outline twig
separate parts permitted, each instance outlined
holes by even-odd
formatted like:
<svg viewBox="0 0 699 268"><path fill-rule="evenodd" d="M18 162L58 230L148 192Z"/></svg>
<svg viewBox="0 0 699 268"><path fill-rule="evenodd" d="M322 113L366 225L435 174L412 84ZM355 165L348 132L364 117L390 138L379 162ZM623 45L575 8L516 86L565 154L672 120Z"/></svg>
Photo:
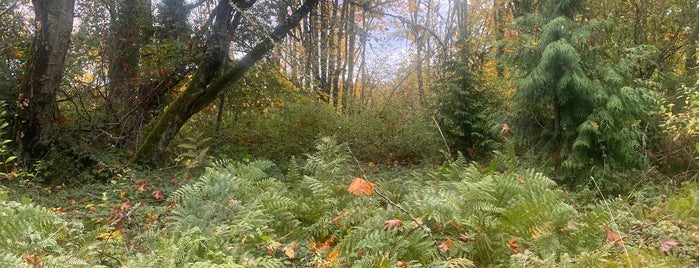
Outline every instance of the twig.
<svg viewBox="0 0 699 268"><path fill-rule="evenodd" d="M453 156L450 150L450 148L446 140L442 130L439 124L435 118L436 117L432 117L433 120L435 124L436 125L439 132L444 143L445 147L446 148L450 158L453 158Z"/></svg>
<svg viewBox="0 0 699 268"><path fill-rule="evenodd" d="M439 243L434 237L432 233L430 228L424 225L421 220L419 220L414 216L406 209L386 196L385 194L375 189L375 191L379 197L380 197L388 203L399 210L404 213L424 231L425 231L434 243L438 254L442 260L447 261L449 260L443 255L442 251L439 247ZM360 163L348 145L348 150L350 154L353 158L359 169L362 174L362 178L367 181L369 181Z"/></svg>
<svg viewBox="0 0 699 268"><path fill-rule="evenodd" d="M612 212L607 200L598 185L594 177L590 176L591 179L596 188L600 194L603 201L612 221L612 223L617 232L621 232L620 231L619 227L613 213ZM622 247L623 247L624 253L627 257L630 256L626 247L625 243L621 243ZM627 262L629 266L633 268L633 266L631 262ZM614 241L615 244L618 241ZM624 238L619 238L620 240Z"/></svg>
<svg viewBox="0 0 699 268"><path fill-rule="evenodd" d="M108 225L108 227L112 227L116 225L124 219L129 217L136 209L140 207L142 203L139 202L130 209L124 216L117 219L113 222Z"/></svg>
<svg viewBox="0 0 699 268"><path fill-rule="evenodd" d="M1 12L0 11L0 16L3 16L4 15L15 8L19 2L20 1L15 1L13 4L6 9Z"/></svg>

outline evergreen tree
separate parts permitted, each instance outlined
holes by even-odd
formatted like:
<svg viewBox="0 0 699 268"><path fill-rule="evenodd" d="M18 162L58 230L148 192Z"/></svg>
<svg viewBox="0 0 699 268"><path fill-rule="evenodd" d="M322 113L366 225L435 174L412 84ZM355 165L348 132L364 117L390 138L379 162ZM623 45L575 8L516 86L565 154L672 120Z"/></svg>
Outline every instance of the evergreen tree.
<svg viewBox="0 0 699 268"><path fill-rule="evenodd" d="M444 123L447 134L450 138L454 148L465 153L472 158L481 157L492 151L497 145L498 134L492 118L496 111L495 107L501 103L497 93L484 87L479 74L479 70L469 67L466 60L449 64L446 69L448 73L445 78L439 86L444 93L440 95L440 111L444 118Z"/></svg>
<svg viewBox="0 0 699 268"><path fill-rule="evenodd" d="M644 156L640 141L644 134L638 126L642 119L648 115L647 93L643 88L630 88L631 74L628 62L611 63L597 57L591 51L594 30L602 26L600 22L583 20L578 12L580 8L578 1L544 1L539 3L540 12L518 18L517 23L522 33L520 46L513 56L514 62L523 71L522 78L517 84L517 91L512 98L515 108L513 129L521 144L527 147L532 155L552 167L556 174L562 176L568 183L581 184L580 179L588 179L590 169L595 166L618 168L636 167L643 164Z"/></svg>

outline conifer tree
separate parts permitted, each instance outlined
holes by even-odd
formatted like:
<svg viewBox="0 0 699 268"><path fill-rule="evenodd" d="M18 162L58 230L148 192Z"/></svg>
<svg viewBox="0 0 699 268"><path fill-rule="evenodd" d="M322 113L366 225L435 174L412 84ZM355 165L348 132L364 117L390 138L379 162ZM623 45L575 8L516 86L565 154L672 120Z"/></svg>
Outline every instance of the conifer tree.
<svg viewBox="0 0 699 268"><path fill-rule="evenodd" d="M517 91L512 98L515 108L513 129L521 144L527 147L534 156L552 167L556 174L564 177L568 183L581 184L579 180L588 178L592 166L632 168L644 164L641 141L643 134L638 125L648 114L648 92L640 87L633 87L629 61L608 62L592 53L594 30L601 25L598 21L582 19L579 1L541 1L538 6L540 12L521 17L516 20L521 32L520 46L513 55L514 62L522 72L522 78L517 84Z"/></svg>

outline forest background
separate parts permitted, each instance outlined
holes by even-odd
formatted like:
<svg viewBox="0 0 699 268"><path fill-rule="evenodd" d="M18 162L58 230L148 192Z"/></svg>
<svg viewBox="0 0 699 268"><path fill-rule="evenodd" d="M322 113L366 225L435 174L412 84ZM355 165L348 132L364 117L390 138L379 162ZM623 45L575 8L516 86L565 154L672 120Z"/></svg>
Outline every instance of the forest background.
<svg viewBox="0 0 699 268"><path fill-rule="evenodd" d="M450 0L340 1L186 0L0 0L0 101L2 105L0 156L0 263L8 266L205 267L324 267L347 266L387 267L428 266L471 267L577 266L581 267L694 266L699 262L699 188L699 93L697 51L699 35L699 1Z"/></svg>

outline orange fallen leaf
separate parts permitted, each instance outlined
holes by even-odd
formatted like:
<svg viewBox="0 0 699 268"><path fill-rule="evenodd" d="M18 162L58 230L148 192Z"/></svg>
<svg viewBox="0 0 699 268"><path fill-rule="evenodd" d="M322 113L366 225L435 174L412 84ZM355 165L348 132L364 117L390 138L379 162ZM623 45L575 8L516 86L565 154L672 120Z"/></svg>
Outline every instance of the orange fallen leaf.
<svg viewBox="0 0 699 268"><path fill-rule="evenodd" d="M401 220L397 219L392 219L384 222L384 228L385 230L394 229L403 225L403 223Z"/></svg>
<svg viewBox="0 0 699 268"><path fill-rule="evenodd" d="M607 235L606 239L606 243L613 243L617 246L619 247L623 247L624 245L621 235L620 235L609 228L609 226L605 226Z"/></svg>
<svg viewBox="0 0 699 268"><path fill-rule="evenodd" d="M17 58L21 58L23 55L22 51L18 50L13 50L11 54L13 56L11 57Z"/></svg>
<svg viewBox="0 0 699 268"><path fill-rule="evenodd" d="M42 262L39 256L37 255L26 255L25 253L24 257L25 261L30 265L34 267L40 267L42 266Z"/></svg>
<svg viewBox="0 0 699 268"><path fill-rule="evenodd" d="M521 250L518 242L516 237L514 237L510 239L507 244L508 248L515 254L517 254L521 253Z"/></svg>
<svg viewBox="0 0 699 268"><path fill-rule="evenodd" d="M374 193L375 191L375 187L374 183L368 182L368 181L361 178L354 178L349 186L348 191L354 195L357 196L366 195L370 195Z"/></svg>
<svg viewBox="0 0 699 268"><path fill-rule="evenodd" d="M310 245L313 250L318 251L329 247L334 242L333 238L329 238L323 242L312 242L314 241L309 242Z"/></svg>
<svg viewBox="0 0 699 268"><path fill-rule="evenodd" d="M439 246L439 248L443 251L447 251L453 247L454 245L454 243L449 239L445 240L447 241L441 243Z"/></svg>
<svg viewBox="0 0 699 268"><path fill-rule="evenodd" d="M403 268L407 268L407 263L404 261L397 261L396 263L396 267Z"/></svg>

